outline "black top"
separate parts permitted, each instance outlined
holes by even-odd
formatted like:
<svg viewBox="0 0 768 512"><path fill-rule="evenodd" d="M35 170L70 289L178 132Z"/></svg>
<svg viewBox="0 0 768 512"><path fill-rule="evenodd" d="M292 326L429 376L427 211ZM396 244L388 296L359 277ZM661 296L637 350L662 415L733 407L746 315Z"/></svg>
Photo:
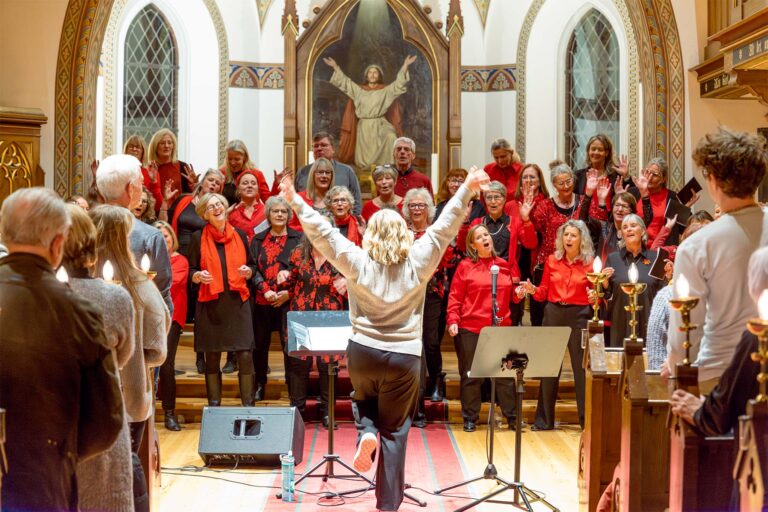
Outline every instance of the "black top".
<svg viewBox="0 0 768 512"><path fill-rule="evenodd" d="M200 230L206 225L206 221L196 214L195 207L197 206L191 201L180 214L177 223L177 236L179 244L178 252L184 256L189 257L188 253L192 235ZM178 198L169 209L168 218L172 219L175 214L175 210L178 203Z"/></svg>

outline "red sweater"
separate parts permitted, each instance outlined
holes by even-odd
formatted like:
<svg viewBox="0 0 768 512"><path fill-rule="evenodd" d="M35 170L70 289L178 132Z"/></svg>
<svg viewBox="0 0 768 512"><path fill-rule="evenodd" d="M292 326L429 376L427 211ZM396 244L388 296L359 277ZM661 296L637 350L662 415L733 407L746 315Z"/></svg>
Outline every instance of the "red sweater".
<svg viewBox="0 0 768 512"><path fill-rule="evenodd" d="M143 167L142 166L141 170L143 178L143 186L148 189L151 194L155 200L155 209L156 213L159 212L163 198L159 175L157 180L154 184L150 178L149 173L147 168Z"/></svg>
<svg viewBox="0 0 768 512"><path fill-rule="evenodd" d="M512 201L515 197L520 177L523 167L521 163L514 163L510 166L502 168L494 162L487 164L484 168L484 170L488 175L491 181L498 181L507 187L507 201Z"/></svg>
<svg viewBox="0 0 768 512"><path fill-rule="evenodd" d="M570 263L565 256L559 260L552 254L547 258L541 283L537 288L533 298L538 301L546 301L560 304L575 305L589 305L587 289L592 287L585 274L592 271L592 263L586 264L580 260Z"/></svg>
<svg viewBox="0 0 768 512"><path fill-rule="evenodd" d="M432 196L434 195L430 178L410 167L405 173L398 170L398 177L395 186L394 193L399 196L404 197L408 190L422 187L427 189Z"/></svg>
<svg viewBox="0 0 768 512"><path fill-rule="evenodd" d="M187 298L187 282L189 271L189 264L187 258L179 253L176 253L170 257L172 276L172 282L170 292L174 309L172 321L176 322L183 327L186 323L188 299Z"/></svg>
<svg viewBox="0 0 768 512"><path fill-rule="evenodd" d="M500 270L497 282L497 292L498 316L502 318L501 325L506 326L511 325L509 306L512 289L512 281L507 264L502 258L493 258L479 259L475 262L468 258L464 259L458 264L450 289L447 310L447 325L457 324L461 328L477 333L484 327L492 325L491 280L490 267L495 264L499 266Z"/></svg>
<svg viewBox="0 0 768 512"><path fill-rule="evenodd" d="M369 200L364 204L362 208L361 215L366 222L367 223L372 215L377 212L381 209L373 200ZM398 212L402 214L403 199L402 198L396 206Z"/></svg>
<svg viewBox="0 0 768 512"><path fill-rule="evenodd" d="M648 198L643 198L637 202L636 211L637 215L643 218L644 214L643 207L644 202L650 200L653 215L652 220L647 227L648 243L650 245L664 226L666 222L665 216L669 194L667 188L663 188L655 193L650 193Z"/></svg>

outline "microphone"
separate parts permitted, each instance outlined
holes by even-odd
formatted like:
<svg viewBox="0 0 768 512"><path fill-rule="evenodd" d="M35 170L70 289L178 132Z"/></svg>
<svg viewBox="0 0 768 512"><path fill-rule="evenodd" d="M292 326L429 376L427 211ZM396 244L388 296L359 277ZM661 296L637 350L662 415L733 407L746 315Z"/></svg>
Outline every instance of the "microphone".
<svg viewBox="0 0 768 512"><path fill-rule="evenodd" d="M491 277L492 291L492 296L496 298L497 292L497 282L499 271L500 270L498 265L492 265L490 268Z"/></svg>

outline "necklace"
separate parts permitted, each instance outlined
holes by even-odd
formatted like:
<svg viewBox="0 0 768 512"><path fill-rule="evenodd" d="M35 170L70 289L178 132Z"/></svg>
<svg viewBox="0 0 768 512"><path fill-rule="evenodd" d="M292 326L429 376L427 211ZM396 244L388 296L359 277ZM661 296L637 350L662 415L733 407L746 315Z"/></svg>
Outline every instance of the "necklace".
<svg viewBox="0 0 768 512"><path fill-rule="evenodd" d="M575 209L577 201L576 202L576 197L575 193L572 197L571 203L569 206L565 206L560 203L556 197L552 198L554 204L564 210L568 208L568 212L566 215L569 219L572 215Z"/></svg>
<svg viewBox="0 0 768 512"><path fill-rule="evenodd" d="M493 237L499 234L501 231L506 225L506 224L502 219L501 226L494 232L490 232L490 229L489 232L490 236ZM485 216L487 217L483 217L483 225L487 225L487 218L489 217Z"/></svg>

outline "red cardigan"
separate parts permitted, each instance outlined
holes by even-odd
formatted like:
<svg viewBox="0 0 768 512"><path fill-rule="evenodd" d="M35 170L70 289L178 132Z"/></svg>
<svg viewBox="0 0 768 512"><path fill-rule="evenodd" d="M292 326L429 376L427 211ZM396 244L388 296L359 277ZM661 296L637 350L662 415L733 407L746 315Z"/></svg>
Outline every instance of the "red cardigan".
<svg viewBox="0 0 768 512"><path fill-rule="evenodd" d="M507 326L511 325L509 305L512 291L512 281L506 261L498 257L479 259L475 262L468 258L463 259L458 265L450 289L447 310L447 325L457 324L461 328L477 333L484 327L492 325L491 282L490 267L495 264L500 267L497 283L497 292L498 316L503 319L500 325Z"/></svg>

